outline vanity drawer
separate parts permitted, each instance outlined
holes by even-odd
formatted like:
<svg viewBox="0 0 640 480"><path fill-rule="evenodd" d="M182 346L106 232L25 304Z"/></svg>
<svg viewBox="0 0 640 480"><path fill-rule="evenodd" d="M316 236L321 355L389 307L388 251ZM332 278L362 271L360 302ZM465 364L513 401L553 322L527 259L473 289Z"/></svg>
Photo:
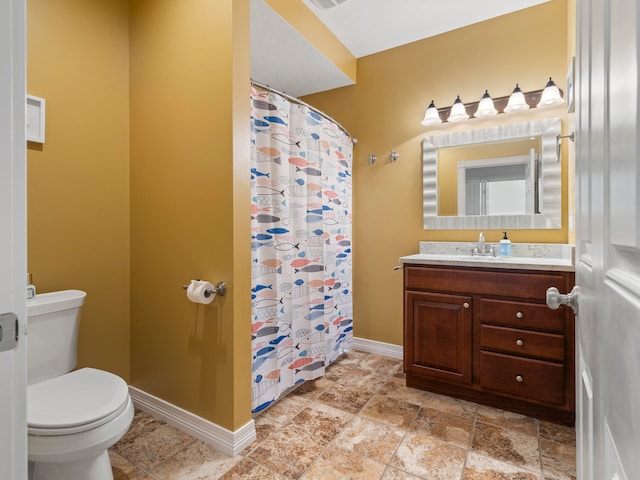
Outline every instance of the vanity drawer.
<svg viewBox="0 0 640 480"><path fill-rule="evenodd" d="M538 360L529 359L489 352L481 352L481 379L480 384L483 389L515 396L528 400L552 404L561 405L565 403L564 387L565 383L564 365Z"/></svg>
<svg viewBox="0 0 640 480"><path fill-rule="evenodd" d="M405 288L411 290L422 290L452 292L459 292L467 294L496 295L544 301L546 294L546 290L550 287L555 286L561 291L565 291L565 277L560 274L516 273L512 271L507 272L491 270L455 268L447 267L440 268L405 265Z"/></svg>
<svg viewBox="0 0 640 480"><path fill-rule="evenodd" d="M564 339L563 335L538 332L494 326L481 325L481 349L495 350L520 355L532 356L554 361L564 361L565 356Z"/></svg>
<svg viewBox="0 0 640 480"><path fill-rule="evenodd" d="M556 310L552 310L544 304L538 304L522 302L487 299L481 299L480 303L481 317L482 324L492 324L509 326L519 328L530 328L563 333L565 329L565 313L563 308Z"/></svg>

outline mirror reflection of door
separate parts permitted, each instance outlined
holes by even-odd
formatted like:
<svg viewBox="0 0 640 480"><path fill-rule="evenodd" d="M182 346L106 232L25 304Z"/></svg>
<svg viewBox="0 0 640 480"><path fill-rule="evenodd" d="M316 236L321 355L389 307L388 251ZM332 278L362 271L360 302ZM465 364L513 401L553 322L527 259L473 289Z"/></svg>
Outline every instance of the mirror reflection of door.
<svg viewBox="0 0 640 480"><path fill-rule="evenodd" d="M541 213L541 190L538 186L542 176L542 169L539 162L542 146L541 135L529 138L438 148L438 216L481 216L516 215Z"/></svg>
<svg viewBox="0 0 640 480"><path fill-rule="evenodd" d="M522 229L562 229L562 163L556 149L562 123L560 118L546 118L528 122L493 125L477 129L464 129L448 132L444 131L424 138L422 143L423 153L423 225L425 230ZM466 214L466 207L459 210L458 162L468 162L526 156L529 163L529 175L525 181L523 192L525 207L519 206L517 210L525 210L530 213L498 213L513 210L512 200L504 200L521 196L510 189L517 184L523 185L519 178L479 184L477 191L478 207L471 212L478 212L483 208L489 214ZM537 156L535 160L530 159L531 148L535 150ZM463 191L466 204L466 185ZM513 180L516 184L505 183ZM485 193L480 195L481 187Z"/></svg>
<svg viewBox="0 0 640 480"><path fill-rule="evenodd" d="M532 148L527 155L458 162L458 215L514 215L539 213L539 205L537 193L538 178L537 157L536 150Z"/></svg>

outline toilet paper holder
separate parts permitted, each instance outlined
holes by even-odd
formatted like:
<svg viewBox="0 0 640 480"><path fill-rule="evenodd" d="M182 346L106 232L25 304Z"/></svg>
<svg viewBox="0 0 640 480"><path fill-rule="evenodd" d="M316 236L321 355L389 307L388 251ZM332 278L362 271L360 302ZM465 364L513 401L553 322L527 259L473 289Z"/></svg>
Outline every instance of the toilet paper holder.
<svg viewBox="0 0 640 480"><path fill-rule="evenodd" d="M213 294L221 296L225 296L227 292L227 287L225 282L218 282L213 288L213 290L205 290L205 296L208 297ZM189 284L183 284L182 287L184 290L188 290ZM192 281L201 281L200 279L196 279Z"/></svg>

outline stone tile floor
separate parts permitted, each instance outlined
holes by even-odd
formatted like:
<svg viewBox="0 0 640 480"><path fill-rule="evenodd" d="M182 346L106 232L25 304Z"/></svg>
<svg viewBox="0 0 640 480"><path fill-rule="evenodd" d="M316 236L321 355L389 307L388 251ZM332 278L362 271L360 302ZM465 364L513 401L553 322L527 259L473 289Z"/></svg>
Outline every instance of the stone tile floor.
<svg viewBox="0 0 640 480"><path fill-rule="evenodd" d="M304 384L256 418L257 440L236 457L226 455L141 411L137 411L130 431L109 451L115 480L195 480L224 479L279 480L294 479L317 480L355 479L370 480L560 480L575 479L575 429L475 404L406 387L400 361L373 354L351 351L328 368L325 377Z"/></svg>

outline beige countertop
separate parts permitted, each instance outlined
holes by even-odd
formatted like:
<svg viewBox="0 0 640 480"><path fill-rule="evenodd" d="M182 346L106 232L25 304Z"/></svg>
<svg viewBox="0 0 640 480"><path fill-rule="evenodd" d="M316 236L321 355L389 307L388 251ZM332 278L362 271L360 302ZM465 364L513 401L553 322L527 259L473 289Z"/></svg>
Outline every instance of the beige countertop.
<svg viewBox="0 0 640 480"><path fill-rule="evenodd" d="M509 269L518 269L574 272L575 268L570 259L558 258L513 257L497 257L462 255L432 254L415 254L401 257L399 261L404 264L441 265L492 268Z"/></svg>
<svg viewBox="0 0 640 480"><path fill-rule="evenodd" d="M574 249L573 245L557 244L513 244L511 257L476 256L470 255L473 248L473 242L420 242L419 253L402 257L398 260L404 264L439 265L508 269L519 269L574 272L575 268L573 259Z"/></svg>

